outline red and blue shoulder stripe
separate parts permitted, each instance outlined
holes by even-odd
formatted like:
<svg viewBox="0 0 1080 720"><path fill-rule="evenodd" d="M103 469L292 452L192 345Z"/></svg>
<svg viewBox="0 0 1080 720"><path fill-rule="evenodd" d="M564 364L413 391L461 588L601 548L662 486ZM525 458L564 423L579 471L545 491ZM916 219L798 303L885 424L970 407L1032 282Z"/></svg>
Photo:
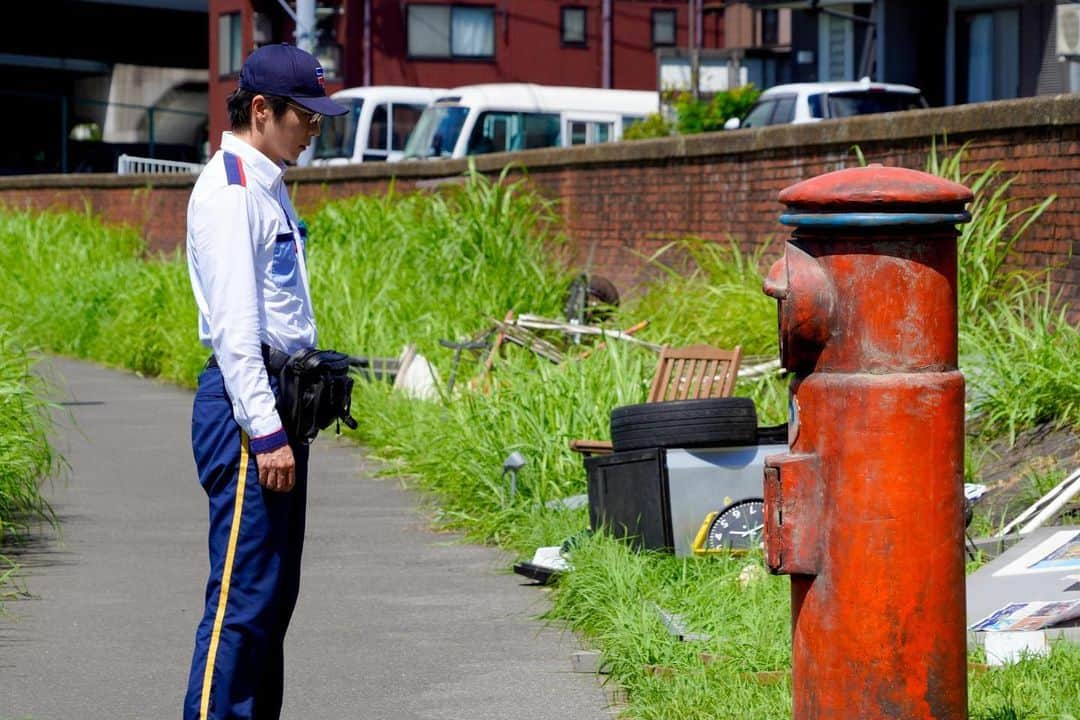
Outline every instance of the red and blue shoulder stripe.
<svg viewBox="0 0 1080 720"><path fill-rule="evenodd" d="M237 185L246 186L246 177L241 159L231 152L225 151L223 157L227 180L229 185Z"/></svg>

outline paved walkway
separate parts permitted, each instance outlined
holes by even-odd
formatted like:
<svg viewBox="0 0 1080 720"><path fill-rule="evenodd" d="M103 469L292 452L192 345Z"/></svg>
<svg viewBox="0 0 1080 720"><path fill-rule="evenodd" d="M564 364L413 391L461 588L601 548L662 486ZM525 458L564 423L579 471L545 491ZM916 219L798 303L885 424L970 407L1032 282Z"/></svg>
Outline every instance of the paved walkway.
<svg viewBox="0 0 1080 720"><path fill-rule="evenodd" d="M57 482L49 493L62 522L62 538L40 538L16 554L33 599L7 602L8 618L0 618L0 718L46 720L160 719L178 717L207 570L205 498L195 479L188 438L191 393L166 385L72 361L49 360L44 369L59 379L58 397L67 402L58 445L72 467L67 480ZM533 620L547 606L544 591L505 571L508 558L493 549L455 543L455 537L430 533L411 496L390 480L375 480L363 452L330 437L317 443L313 453L302 593L288 639L285 719L555 720L611 718L596 678L569 672L574 637Z"/></svg>

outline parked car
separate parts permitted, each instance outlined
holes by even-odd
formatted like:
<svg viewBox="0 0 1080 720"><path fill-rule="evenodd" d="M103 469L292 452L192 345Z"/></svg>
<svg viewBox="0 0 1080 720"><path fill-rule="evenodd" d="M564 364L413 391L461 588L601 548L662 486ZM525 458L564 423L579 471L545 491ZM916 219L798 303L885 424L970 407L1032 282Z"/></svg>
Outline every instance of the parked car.
<svg viewBox="0 0 1080 720"><path fill-rule="evenodd" d="M928 104L918 88L906 85L881 83L873 83L865 78L857 82L828 82L787 84L775 86L764 91L744 119L732 118L725 123L725 129L760 127L770 125L807 123L850 116L925 108Z"/></svg>
<svg viewBox="0 0 1080 720"><path fill-rule="evenodd" d="M405 159L443 158L527 149L602 143L620 139L625 128L659 110L659 97L655 92L548 86L519 83L494 83L459 87L448 91L425 110L405 148Z"/></svg>
<svg viewBox="0 0 1080 720"><path fill-rule="evenodd" d="M445 94L446 89L403 86L369 86L345 89L333 94L331 98L350 109L345 115L323 118L320 134L299 160L299 165L329 165L378 161L393 161L401 158L409 135L426 107L439 96Z"/></svg>

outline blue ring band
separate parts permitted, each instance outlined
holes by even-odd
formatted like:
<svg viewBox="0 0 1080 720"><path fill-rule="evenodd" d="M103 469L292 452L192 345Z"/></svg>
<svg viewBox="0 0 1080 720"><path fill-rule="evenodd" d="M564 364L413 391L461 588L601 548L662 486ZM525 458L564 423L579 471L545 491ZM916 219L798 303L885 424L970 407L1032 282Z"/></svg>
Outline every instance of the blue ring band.
<svg viewBox="0 0 1080 720"><path fill-rule="evenodd" d="M873 227L915 225L953 224L969 222L972 217L968 211L948 213L798 213L785 213L780 216L780 221L783 225L805 227Z"/></svg>

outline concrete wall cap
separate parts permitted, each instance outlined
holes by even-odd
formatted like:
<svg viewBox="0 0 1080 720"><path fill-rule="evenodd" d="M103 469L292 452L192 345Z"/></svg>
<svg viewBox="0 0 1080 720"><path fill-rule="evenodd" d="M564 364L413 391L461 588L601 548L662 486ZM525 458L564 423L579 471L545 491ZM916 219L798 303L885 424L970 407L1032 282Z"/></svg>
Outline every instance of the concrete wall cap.
<svg viewBox="0 0 1080 720"><path fill-rule="evenodd" d="M1080 94L1067 94L863 116L796 125L785 125L586 146L541 149L476 156L473 160L478 171L496 174L508 164L539 171L548 169L637 165L663 165L685 158L713 159L726 156L751 157L765 154L798 155L811 148L840 147L883 141L899 141L946 136L951 140L1016 128L1049 128L1080 124ZM285 177L288 182L307 184L399 179L414 181L460 176L469 167L466 159L442 160L290 168ZM195 175L145 175L73 174L0 177L0 190L51 188L180 187L194 184Z"/></svg>

